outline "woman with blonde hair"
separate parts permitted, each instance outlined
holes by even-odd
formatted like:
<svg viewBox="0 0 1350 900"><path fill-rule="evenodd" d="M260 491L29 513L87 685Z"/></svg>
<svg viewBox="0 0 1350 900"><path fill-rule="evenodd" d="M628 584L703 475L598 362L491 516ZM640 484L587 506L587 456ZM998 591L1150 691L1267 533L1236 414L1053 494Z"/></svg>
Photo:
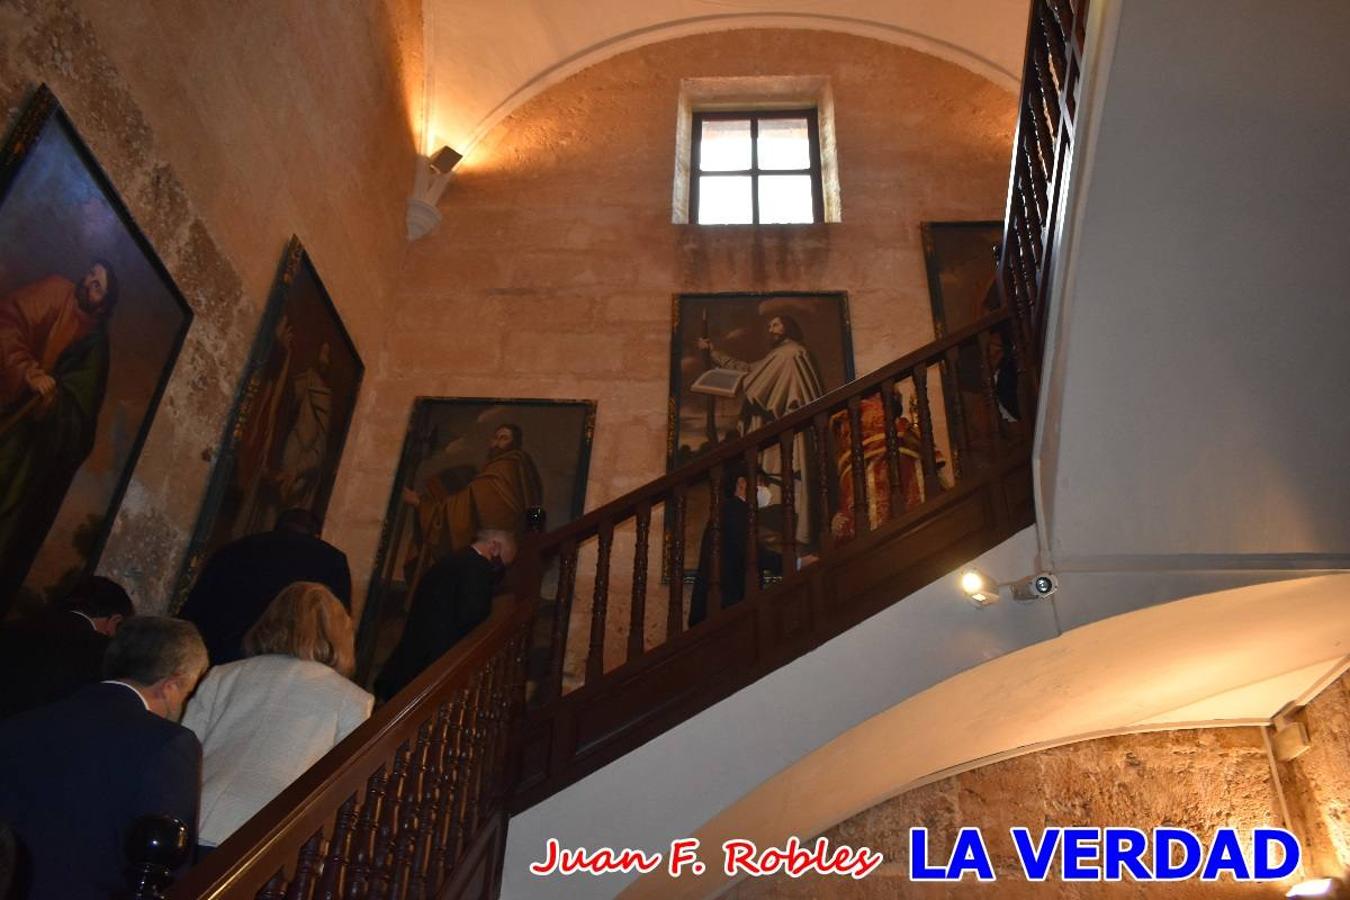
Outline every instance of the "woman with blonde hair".
<svg viewBox="0 0 1350 900"><path fill-rule="evenodd" d="M243 639L244 659L210 669L188 706L182 723L196 733L203 746L203 779L199 839L204 847L214 847L241 826L370 715L374 698L347 679L354 667L354 639L351 618L327 587L313 582L295 582L281 591Z"/></svg>

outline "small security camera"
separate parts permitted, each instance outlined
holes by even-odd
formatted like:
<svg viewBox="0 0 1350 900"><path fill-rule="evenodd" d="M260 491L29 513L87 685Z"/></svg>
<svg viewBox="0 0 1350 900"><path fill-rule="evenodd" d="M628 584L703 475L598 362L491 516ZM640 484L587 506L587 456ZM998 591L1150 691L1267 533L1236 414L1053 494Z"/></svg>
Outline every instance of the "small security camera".
<svg viewBox="0 0 1350 900"><path fill-rule="evenodd" d="M1016 582L1012 587L1012 594L1014 599L1022 601L1029 601L1051 596L1058 588L1058 580L1052 573L1044 572Z"/></svg>

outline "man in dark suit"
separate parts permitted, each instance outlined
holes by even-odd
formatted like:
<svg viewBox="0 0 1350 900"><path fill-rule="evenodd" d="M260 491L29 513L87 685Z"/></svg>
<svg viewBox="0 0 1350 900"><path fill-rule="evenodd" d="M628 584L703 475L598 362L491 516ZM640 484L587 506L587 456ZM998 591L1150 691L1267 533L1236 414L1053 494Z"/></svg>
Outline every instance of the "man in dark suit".
<svg viewBox="0 0 1350 900"><path fill-rule="evenodd" d="M516 558L515 536L509 531L483 530L472 545L442 559L424 573L417 586L402 635L375 682L375 693L382 701L391 698L460 640L490 616L493 591L505 569Z"/></svg>
<svg viewBox="0 0 1350 900"><path fill-rule="evenodd" d="M31 617L0 628L0 719L68 696L81 686L100 680L104 651L122 621L134 615L134 607L126 591L114 581L97 575L82 580L57 609L42 611Z"/></svg>
<svg viewBox="0 0 1350 900"><path fill-rule="evenodd" d="M728 465L724 478L724 495L721 508L720 605L725 608L741 602L745 595L747 558L749 537L749 507L747 497L748 479L743 465ZM713 534L710 522L705 528L701 540L699 561L691 594L689 626L693 626L706 619L711 581L711 563ZM760 544L757 562L761 573L781 574L782 555ZM756 502L762 507L768 503L768 489L761 477L758 485Z"/></svg>
<svg viewBox="0 0 1350 900"><path fill-rule="evenodd" d="M191 731L177 724L185 702L208 665L205 649L194 626L178 619L139 617L124 622L108 647L103 664L107 681L84 687L70 697L0 722L0 819L10 824L17 836L20 860L17 896L35 900L103 900L126 889L124 843L128 826L142 814L170 815L183 821L195 837L200 792L201 746Z"/></svg>
<svg viewBox="0 0 1350 900"><path fill-rule="evenodd" d="M281 590L297 580L325 584L350 612L351 602L351 579L346 554L319 538L320 525L315 515L304 509L288 509L279 516L274 530L247 536L220 548L206 563L178 616L196 624L205 642L213 664L219 665L243 658L241 639Z"/></svg>

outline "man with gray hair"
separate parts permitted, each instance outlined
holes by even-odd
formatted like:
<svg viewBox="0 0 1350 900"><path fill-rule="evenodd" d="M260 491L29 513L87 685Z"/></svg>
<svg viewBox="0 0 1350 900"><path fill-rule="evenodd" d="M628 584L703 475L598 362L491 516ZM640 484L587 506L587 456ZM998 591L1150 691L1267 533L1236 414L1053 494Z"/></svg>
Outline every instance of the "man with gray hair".
<svg viewBox="0 0 1350 900"><path fill-rule="evenodd" d="M440 560L423 574L412 600L402 636L375 682L375 693L382 701L391 698L460 640L490 616L493 591L516 555L516 537L510 530L480 530L471 545Z"/></svg>
<svg viewBox="0 0 1350 900"><path fill-rule="evenodd" d="M184 705L208 665L206 650L194 625L178 619L137 616L122 623L104 655L104 682L87 686L64 700L0 721L0 819L11 824L17 837L22 861L18 896L33 898L103 898L126 891L124 845L127 828L142 814L168 815L180 819L195 834L200 794L201 747L194 733L178 724Z"/></svg>

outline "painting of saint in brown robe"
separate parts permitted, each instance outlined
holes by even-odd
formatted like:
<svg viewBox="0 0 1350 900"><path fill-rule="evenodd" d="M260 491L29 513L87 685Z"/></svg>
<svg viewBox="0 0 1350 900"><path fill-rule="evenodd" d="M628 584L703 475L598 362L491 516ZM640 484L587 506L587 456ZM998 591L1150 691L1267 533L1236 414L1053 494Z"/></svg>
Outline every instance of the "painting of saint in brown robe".
<svg viewBox="0 0 1350 900"><path fill-rule="evenodd" d="M550 529L563 525L583 512L596 405L593 401L576 400L419 397L414 403L387 512L374 578L363 610L358 645L358 680L378 670L402 632L410 600L422 576L433 564L470 545L480 529L524 532L529 509L541 510Z"/></svg>
<svg viewBox="0 0 1350 900"><path fill-rule="evenodd" d="M416 530L408 562L411 583L415 583L423 570L435 562L470 545L480 529L499 529L518 533L524 530L526 509L543 504L543 484L534 460L523 445L523 431L520 425L507 422L493 430L487 449L487 457L482 469L466 478L465 466L450 465L435 471L424 480L420 491L403 488L403 501L416 509Z"/></svg>

